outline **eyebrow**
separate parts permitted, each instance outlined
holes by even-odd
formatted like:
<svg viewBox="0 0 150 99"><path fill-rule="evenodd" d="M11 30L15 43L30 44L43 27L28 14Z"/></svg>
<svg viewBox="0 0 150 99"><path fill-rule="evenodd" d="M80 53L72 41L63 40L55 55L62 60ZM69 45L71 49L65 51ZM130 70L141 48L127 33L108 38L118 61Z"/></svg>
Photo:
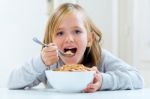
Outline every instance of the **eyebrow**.
<svg viewBox="0 0 150 99"><path fill-rule="evenodd" d="M71 27L72 29L77 28L81 29L79 28L82 28L78 26L75 26ZM57 31L62 30L64 29L62 28L58 28Z"/></svg>
<svg viewBox="0 0 150 99"><path fill-rule="evenodd" d="M72 27L75 28L80 28L82 27L76 26Z"/></svg>

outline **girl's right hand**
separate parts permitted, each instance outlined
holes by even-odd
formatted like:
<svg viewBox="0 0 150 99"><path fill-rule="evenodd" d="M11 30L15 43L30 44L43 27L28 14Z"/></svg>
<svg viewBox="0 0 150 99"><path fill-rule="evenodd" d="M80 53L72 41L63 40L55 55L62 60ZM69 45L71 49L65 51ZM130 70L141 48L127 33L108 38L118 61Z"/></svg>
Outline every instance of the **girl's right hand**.
<svg viewBox="0 0 150 99"><path fill-rule="evenodd" d="M51 43L47 45L49 46L48 47L44 47L41 52L41 56L43 61L45 65L49 66L55 63L59 60L58 51L58 49L56 45L57 44Z"/></svg>

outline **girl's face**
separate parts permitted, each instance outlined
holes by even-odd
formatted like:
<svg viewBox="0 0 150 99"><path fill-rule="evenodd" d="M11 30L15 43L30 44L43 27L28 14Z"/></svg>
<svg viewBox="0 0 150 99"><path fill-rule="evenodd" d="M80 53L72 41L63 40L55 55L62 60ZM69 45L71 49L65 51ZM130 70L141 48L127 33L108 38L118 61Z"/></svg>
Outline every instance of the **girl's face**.
<svg viewBox="0 0 150 99"><path fill-rule="evenodd" d="M64 51L62 52L70 51L75 54L74 56L70 57L60 56L60 57L65 64L74 64L82 62L84 54L85 51L87 46L91 46L89 45L92 44L92 36L87 36L87 34L88 34L84 25L84 24L81 14L74 14L72 13L65 16L65 17L58 27L55 34L54 35L53 42L56 43L56 44L60 50Z"/></svg>

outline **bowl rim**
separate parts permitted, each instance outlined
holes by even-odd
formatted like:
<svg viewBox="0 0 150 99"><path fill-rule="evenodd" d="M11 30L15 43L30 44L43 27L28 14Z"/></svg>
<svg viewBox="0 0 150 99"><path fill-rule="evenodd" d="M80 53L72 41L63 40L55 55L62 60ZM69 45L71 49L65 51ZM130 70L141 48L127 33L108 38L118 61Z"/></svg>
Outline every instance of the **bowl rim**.
<svg viewBox="0 0 150 99"><path fill-rule="evenodd" d="M45 72L59 72L66 73L64 72L71 73L84 73L91 72L95 72L96 74L96 71L92 70L94 71L59 71L49 70L45 70Z"/></svg>

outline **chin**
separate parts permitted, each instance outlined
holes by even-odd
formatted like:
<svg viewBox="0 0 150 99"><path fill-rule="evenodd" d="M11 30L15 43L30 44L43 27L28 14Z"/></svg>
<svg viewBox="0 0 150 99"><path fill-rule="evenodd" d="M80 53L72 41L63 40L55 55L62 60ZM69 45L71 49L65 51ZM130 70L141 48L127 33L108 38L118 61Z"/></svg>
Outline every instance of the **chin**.
<svg viewBox="0 0 150 99"><path fill-rule="evenodd" d="M77 64L81 63L81 62L83 58L83 56L82 58L80 54L80 56L76 54L75 56L71 57L60 57L62 61L66 64Z"/></svg>
<svg viewBox="0 0 150 99"><path fill-rule="evenodd" d="M80 61L77 59L65 59L67 60L63 59L61 60L66 64L78 64Z"/></svg>
<svg viewBox="0 0 150 99"><path fill-rule="evenodd" d="M64 61L65 64L78 64L78 62L74 61Z"/></svg>

